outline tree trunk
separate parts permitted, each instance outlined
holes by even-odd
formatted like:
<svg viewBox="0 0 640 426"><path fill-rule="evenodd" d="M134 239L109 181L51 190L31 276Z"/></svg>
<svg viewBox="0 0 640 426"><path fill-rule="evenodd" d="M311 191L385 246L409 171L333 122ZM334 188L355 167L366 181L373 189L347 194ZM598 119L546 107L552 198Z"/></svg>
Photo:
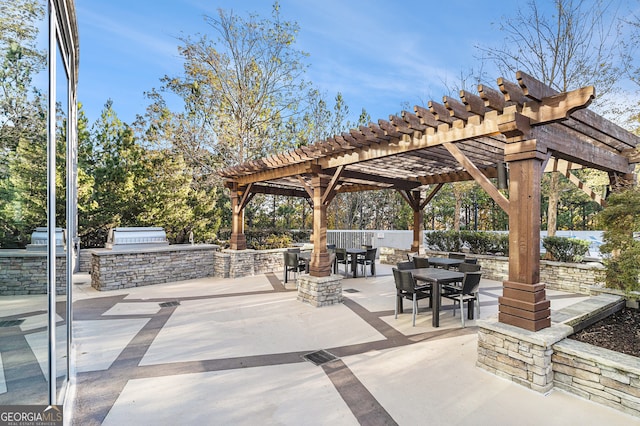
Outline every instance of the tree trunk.
<svg viewBox="0 0 640 426"><path fill-rule="evenodd" d="M462 202L462 196L461 192L454 189L455 204L454 219L454 230L456 231L460 231L461 214Z"/></svg>

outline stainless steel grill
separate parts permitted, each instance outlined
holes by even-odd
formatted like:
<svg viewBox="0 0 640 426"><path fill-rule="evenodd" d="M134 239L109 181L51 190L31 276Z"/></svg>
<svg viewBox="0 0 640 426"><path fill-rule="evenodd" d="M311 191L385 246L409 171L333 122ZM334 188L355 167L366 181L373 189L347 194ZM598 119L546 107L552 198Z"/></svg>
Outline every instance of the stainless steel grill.
<svg viewBox="0 0 640 426"><path fill-rule="evenodd" d="M31 243L26 245L26 249L29 251L46 251L47 249L48 236L47 227L37 227L31 235ZM65 249L65 234L62 228L56 228L55 232L56 246L56 251L60 251Z"/></svg>
<svg viewBox="0 0 640 426"><path fill-rule="evenodd" d="M169 245L164 229L161 227L119 227L110 229L105 247L112 250L120 250L143 249L159 247L163 247Z"/></svg>

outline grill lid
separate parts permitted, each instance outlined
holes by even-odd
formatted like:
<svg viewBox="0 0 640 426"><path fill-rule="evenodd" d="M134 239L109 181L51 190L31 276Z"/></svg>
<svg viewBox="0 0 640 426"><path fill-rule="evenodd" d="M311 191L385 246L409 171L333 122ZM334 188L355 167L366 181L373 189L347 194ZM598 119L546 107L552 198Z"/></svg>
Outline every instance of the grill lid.
<svg viewBox="0 0 640 426"><path fill-rule="evenodd" d="M117 227L110 229L105 247L114 250L126 249L124 250L135 249L140 249L158 247L163 247L169 245L164 229L161 227Z"/></svg>

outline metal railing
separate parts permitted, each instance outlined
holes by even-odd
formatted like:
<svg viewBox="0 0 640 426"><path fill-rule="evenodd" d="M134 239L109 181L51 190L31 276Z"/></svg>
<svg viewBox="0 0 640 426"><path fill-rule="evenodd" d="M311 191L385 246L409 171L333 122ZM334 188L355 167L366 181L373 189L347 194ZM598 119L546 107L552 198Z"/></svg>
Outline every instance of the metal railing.
<svg viewBox="0 0 640 426"><path fill-rule="evenodd" d="M370 245L376 248L376 231L356 230L327 230L327 244L333 244L337 247L342 248L360 247L364 245Z"/></svg>

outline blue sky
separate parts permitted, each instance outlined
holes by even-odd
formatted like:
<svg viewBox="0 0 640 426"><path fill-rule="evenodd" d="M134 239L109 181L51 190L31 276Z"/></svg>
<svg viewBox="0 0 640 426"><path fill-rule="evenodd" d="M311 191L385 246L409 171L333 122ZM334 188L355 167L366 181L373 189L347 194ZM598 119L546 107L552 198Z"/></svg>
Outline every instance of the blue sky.
<svg viewBox="0 0 640 426"><path fill-rule="evenodd" d="M300 25L297 47L309 54L307 78L332 100L337 92L341 92L350 108L353 121L364 107L374 121L400 111L404 105L426 104L431 99L439 101L460 81L460 74L479 66L477 45L499 46L502 38L498 25L502 17L515 15L518 5L526 6L526 1L498 0L486 1L450 0L443 2L424 0L398 2L374 0L280 0L282 19L296 22ZM98 116L105 103L110 97L121 120L131 124L137 114L142 114L148 102L142 93L160 85L160 77L179 75L183 66L177 50L179 36L211 32L202 15L215 16L219 7L243 16L252 11L263 17L270 17L273 2L268 0L148 0L113 0L107 1L75 0L80 36L80 71L78 97L91 124ZM496 71L486 69L493 83L498 76Z"/></svg>

